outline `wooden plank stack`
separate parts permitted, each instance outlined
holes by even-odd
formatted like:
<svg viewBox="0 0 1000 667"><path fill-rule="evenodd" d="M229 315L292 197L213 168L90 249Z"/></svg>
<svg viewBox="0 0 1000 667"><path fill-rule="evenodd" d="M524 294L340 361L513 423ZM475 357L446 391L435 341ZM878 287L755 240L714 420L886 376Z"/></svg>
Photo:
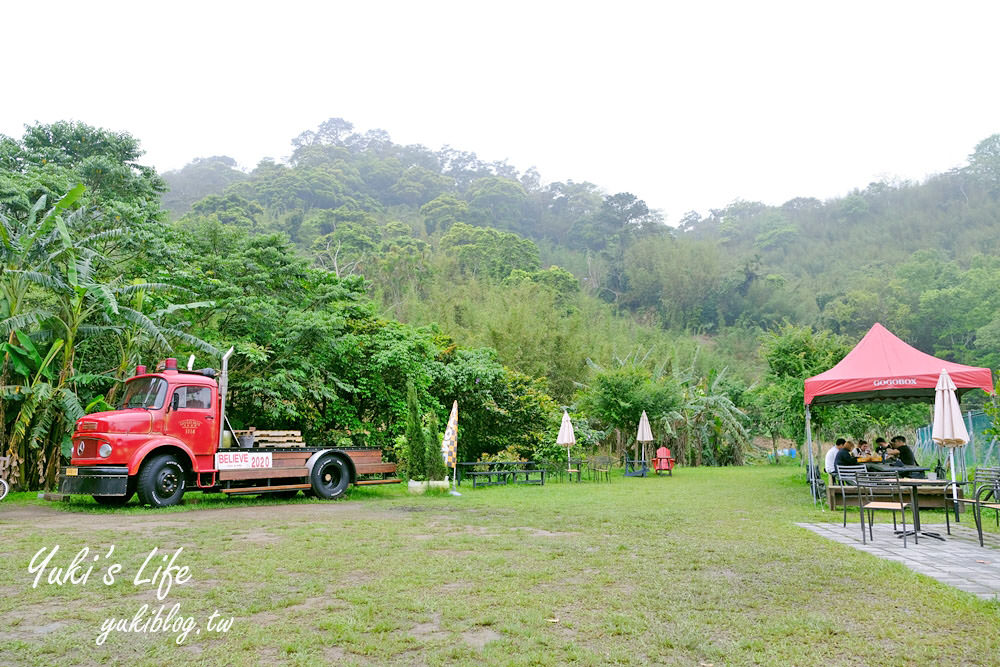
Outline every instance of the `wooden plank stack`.
<svg viewBox="0 0 1000 667"><path fill-rule="evenodd" d="M304 447L305 443L302 436L301 431L289 430L285 431L277 430L257 430L252 428L247 430L236 430L234 433L238 440L241 436L253 435L253 447L258 448L281 448Z"/></svg>

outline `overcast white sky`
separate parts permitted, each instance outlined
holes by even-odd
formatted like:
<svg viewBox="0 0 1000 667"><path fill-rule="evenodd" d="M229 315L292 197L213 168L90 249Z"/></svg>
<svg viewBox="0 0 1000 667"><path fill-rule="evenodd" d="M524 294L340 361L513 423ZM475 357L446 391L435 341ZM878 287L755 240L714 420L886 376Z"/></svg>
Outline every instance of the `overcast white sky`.
<svg viewBox="0 0 1000 667"><path fill-rule="evenodd" d="M225 154L249 169L263 156L287 157L292 137L330 117L344 117L361 130L384 128L398 143L419 143L436 150L446 144L489 160L506 159L521 170L535 165L544 180L590 180L609 192L631 191L674 221L686 211L721 207L738 197L777 205L795 196L833 197L881 178L919 179L961 165L978 141L1000 130L997 42L1000 2L784 2L599 2L296 2L91 2L9 2L0 7L0 46L3 56L0 132L19 137L24 123L72 119L134 134L147 151L146 161L162 171L181 167L195 157Z"/></svg>

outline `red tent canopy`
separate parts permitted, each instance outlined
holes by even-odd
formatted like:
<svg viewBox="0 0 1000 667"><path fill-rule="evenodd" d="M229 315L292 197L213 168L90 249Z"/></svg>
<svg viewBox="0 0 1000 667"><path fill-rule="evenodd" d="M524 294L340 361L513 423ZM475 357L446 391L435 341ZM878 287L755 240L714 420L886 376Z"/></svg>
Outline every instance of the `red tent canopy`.
<svg viewBox="0 0 1000 667"><path fill-rule="evenodd" d="M919 351L902 341L877 322L855 347L834 367L805 381L804 404L887 399L933 400L936 384L942 368L946 369L956 385L958 394L978 387L992 394L993 388L991 369L973 367L945 361Z"/></svg>

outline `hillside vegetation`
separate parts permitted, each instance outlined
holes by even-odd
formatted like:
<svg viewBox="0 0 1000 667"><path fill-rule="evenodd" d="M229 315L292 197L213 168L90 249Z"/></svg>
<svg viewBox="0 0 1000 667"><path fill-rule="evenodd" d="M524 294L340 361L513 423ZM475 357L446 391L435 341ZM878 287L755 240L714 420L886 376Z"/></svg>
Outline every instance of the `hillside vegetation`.
<svg viewBox="0 0 1000 667"><path fill-rule="evenodd" d="M991 231L998 209L1000 142L996 136L977 146L966 167L921 183L879 183L828 203L799 198L777 208L741 201L703 216L688 214L676 230L631 193L605 193L592 183L543 183L538 172L480 160L471 152L396 145L384 131L354 132L350 122L334 118L295 138L288 164L265 160L244 174L229 157L204 158L162 176L143 163L136 138L74 122L29 126L21 138L0 137L0 213L3 217L3 397L1 419L12 480L25 487L52 483L76 417L111 405L134 365L194 352L213 365L220 350L233 344L232 424L302 428L314 443L380 445L391 458L404 453L405 381L416 384L420 406L443 423L453 400L462 403L461 459L503 455L558 459L566 451L554 445L561 405L573 414L581 448L604 447L620 453L629 445L640 411L649 412L657 436L688 464L739 464L756 455L747 445L752 434L801 437L801 379L834 364L875 320L882 322L917 346L964 363L992 364L1000 343L994 283L1000 278ZM923 419L923 411L842 408L815 411L820 434L906 426Z"/></svg>

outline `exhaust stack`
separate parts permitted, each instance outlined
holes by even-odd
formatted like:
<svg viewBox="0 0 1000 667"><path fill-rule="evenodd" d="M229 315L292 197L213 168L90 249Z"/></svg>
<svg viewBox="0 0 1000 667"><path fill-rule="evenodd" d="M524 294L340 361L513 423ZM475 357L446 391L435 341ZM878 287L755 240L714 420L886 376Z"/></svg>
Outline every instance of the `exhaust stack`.
<svg viewBox="0 0 1000 667"><path fill-rule="evenodd" d="M228 361L234 351L234 347L231 347L222 357L222 363L219 381L219 396L220 404L219 433L218 448L221 449L223 445L223 438L227 423L225 410L226 404L226 395L228 387Z"/></svg>

